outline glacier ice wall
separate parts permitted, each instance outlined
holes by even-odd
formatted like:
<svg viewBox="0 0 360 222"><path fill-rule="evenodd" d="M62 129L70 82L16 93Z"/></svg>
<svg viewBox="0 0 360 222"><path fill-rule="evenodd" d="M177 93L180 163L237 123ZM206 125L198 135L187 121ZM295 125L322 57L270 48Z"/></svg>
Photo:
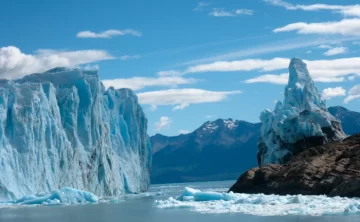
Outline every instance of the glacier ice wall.
<svg viewBox="0 0 360 222"><path fill-rule="evenodd" d="M325 102L321 97L308 71L306 64L301 59L295 58L291 60L289 67L289 79L284 94L284 102L278 101L274 110L275 111L267 110L261 113L260 118L262 122L261 135L258 146L259 146L257 157L259 166L272 163L281 164L285 163L294 155L310 147L324 144L331 141L339 140L345 137L340 122L327 111Z"/></svg>
<svg viewBox="0 0 360 222"><path fill-rule="evenodd" d="M14 199L26 195L42 192L48 193L63 187L69 187L89 191L99 196L117 195L128 192L139 192L147 190L150 182L150 172L152 155L150 142L147 132L147 120L138 102L137 97L130 89L118 89L110 88L106 91L100 80L97 71L84 71L77 69L56 68L43 73L30 75L16 81L0 80L0 87L0 195L0 199Z"/></svg>

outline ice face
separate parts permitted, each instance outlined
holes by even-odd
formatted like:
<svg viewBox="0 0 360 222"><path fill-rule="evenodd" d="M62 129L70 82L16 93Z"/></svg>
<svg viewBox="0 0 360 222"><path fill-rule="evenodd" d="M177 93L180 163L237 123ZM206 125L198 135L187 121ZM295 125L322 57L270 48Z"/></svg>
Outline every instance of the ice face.
<svg viewBox="0 0 360 222"><path fill-rule="evenodd" d="M48 193L66 186L88 191L100 196L118 195L127 192L139 192L147 190L150 182L151 154L150 140L147 134L147 120L138 102L137 97L130 89L115 90L113 87L105 91L97 72L74 69L56 68L44 73L30 75L15 81L1 80L0 85L0 160L1 169L0 176L0 199L15 199L25 195L43 192Z"/></svg>
<svg viewBox="0 0 360 222"><path fill-rule="evenodd" d="M161 209L167 209L176 208L187 209L198 212L203 213L219 214L220 213L235 213L235 212L260 216L272 216L295 215L307 215L312 216L333 215L360 214L360 200L358 199L336 197L316 196L290 195L285 196L257 194L244 194L224 193L209 191L203 191L186 187L183 194L176 198L171 197L165 200L156 200L154 206Z"/></svg>
<svg viewBox="0 0 360 222"><path fill-rule="evenodd" d="M327 110L325 101L321 97L317 90L304 62L297 58L291 60L289 67L289 80L284 93L284 102L278 101L274 110L275 111L267 110L261 113L260 118L262 122L261 137L259 141L258 160L259 166L272 163L281 164L285 163L294 155L303 150L316 145L321 145L330 141L340 140L345 137L339 121L330 114Z"/></svg>

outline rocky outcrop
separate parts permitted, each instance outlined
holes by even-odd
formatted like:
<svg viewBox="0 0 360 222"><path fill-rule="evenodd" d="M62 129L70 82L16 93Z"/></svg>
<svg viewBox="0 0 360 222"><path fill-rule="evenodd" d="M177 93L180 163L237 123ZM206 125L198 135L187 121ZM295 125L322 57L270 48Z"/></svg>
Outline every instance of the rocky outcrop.
<svg viewBox="0 0 360 222"><path fill-rule="evenodd" d="M346 136L342 129L341 124L337 119L328 112L325 102L321 97L308 71L305 63L297 57L291 60L289 67L289 80L284 93L284 102L278 101L274 111L268 110L262 112L260 118L262 122L261 135L258 145L258 165L261 166L268 164L283 164L290 160L294 155L311 147L342 139Z"/></svg>
<svg viewBox="0 0 360 222"><path fill-rule="evenodd" d="M236 183L229 190L238 193L253 193L276 194L284 195L289 194L318 195L340 196L349 197L360 197L360 134L356 134L341 141L328 143L328 144L310 148L300 153L294 157L287 163L283 165L273 164L266 165L260 168L258 167L251 169L240 176Z"/></svg>

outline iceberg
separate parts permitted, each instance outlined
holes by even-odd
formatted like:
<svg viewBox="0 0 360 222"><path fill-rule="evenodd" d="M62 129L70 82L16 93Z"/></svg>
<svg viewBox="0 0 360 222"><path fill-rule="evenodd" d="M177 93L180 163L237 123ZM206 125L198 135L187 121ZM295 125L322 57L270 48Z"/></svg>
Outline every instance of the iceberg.
<svg viewBox="0 0 360 222"><path fill-rule="evenodd" d="M288 195L284 196L276 195L254 194L240 194L231 192L227 193L222 193L218 192L197 190L192 188L186 187L182 194L178 198L171 197L164 200L155 200L154 207L161 209L184 208L195 212L211 214L234 213L241 213L259 216L273 216L296 215L318 216L331 215L337 215L360 214L360 199L356 198L328 197L324 195L317 196L295 195Z"/></svg>
<svg viewBox="0 0 360 222"><path fill-rule="evenodd" d="M262 123L261 134L258 145L259 149L257 155L258 163L260 167L267 164L284 164L293 156L302 151L310 147L327 143L333 141L341 140L346 136L342 129L341 123L328 112L325 101L318 92L305 64L301 59L295 58L291 60L289 67L289 79L284 94L284 102L278 101L274 110L266 110L260 114L260 119Z"/></svg>
<svg viewBox="0 0 360 222"><path fill-rule="evenodd" d="M146 191L150 183L150 172L152 157L151 146L147 131L147 120L135 94L129 89L115 89L111 87L106 90L101 82L97 71L85 71L78 69L56 68L43 73L36 73L15 81L5 80L0 80L0 162L1 169L0 176L0 199L10 200L37 193L47 193L65 187L70 187L91 192L98 196L112 196L127 193L136 193Z"/></svg>

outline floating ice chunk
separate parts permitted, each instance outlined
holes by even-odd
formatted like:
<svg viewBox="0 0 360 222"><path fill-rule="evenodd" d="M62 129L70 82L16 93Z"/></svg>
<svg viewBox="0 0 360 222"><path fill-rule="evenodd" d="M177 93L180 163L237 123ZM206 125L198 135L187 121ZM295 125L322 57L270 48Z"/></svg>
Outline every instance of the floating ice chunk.
<svg viewBox="0 0 360 222"><path fill-rule="evenodd" d="M360 213L360 203L355 203L351 204L347 207L346 207L344 212L347 213L351 214L354 213Z"/></svg>
<svg viewBox="0 0 360 222"><path fill-rule="evenodd" d="M201 190L196 189L189 187L185 187L185 189L183 195L186 196L190 196L195 194L199 192L201 192Z"/></svg>
<svg viewBox="0 0 360 222"><path fill-rule="evenodd" d="M177 198L178 200L183 201L202 201L221 200L227 200L231 199L231 194L233 193L228 194L226 193L222 193L211 191L203 192L199 190L188 187L185 187L183 194Z"/></svg>
<svg viewBox="0 0 360 222"><path fill-rule="evenodd" d="M313 216L330 215L360 214L360 199L356 198L349 198L318 196L290 195L283 196L275 195L253 194L244 194L224 193L209 191L202 191L186 187L182 195L175 199L172 197L166 200L156 200L154 206L161 209L180 208L187 208L193 211L204 213L228 213L235 212L254 215L263 216L292 215L309 215Z"/></svg>
<svg viewBox="0 0 360 222"><path fill-rule="evenodd" d="M14 201L0 202L0 205L37 205L54 205L63 204L68 205L77 204L94 203L98 202L98 197L92 193L75 189L73 188L66 187L61 189L54 191L50 194L46 195L45 194L31 195L27 195L19 199Z"/></svg>

